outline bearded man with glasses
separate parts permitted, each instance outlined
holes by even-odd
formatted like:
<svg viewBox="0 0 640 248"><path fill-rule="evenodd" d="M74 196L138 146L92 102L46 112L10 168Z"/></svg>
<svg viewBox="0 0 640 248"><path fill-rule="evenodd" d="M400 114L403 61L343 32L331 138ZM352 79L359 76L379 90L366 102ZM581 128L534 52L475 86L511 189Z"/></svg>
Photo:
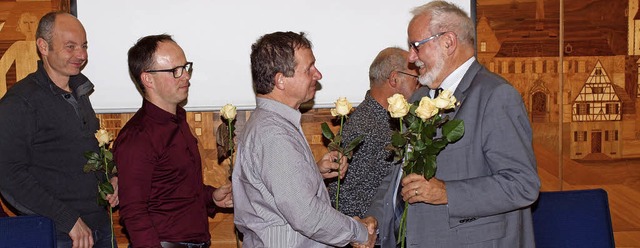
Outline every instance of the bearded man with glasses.
<svg viewBox="0 0 640 248"><path fill-rule="evenodd" d="M406 241L409 247L535 247L530 205L537 199L540 187L535 158L532 148L532 131L524 104L519 92L504 79L488 70L475 60L475 34L474 23L463 10L453 4L442 1L433 1L413 10L414 15L408 27L408 37L410 46L409 61L419 68L419 81L424 86L417 90L409 101L413 102L425 96L432 96L439 87L451 91L461 104L448 114L449 118L462 119L465 124L465 135L458 141L447 146L437 157L438 168L435 176L429 180L418 174L410 174L400 180L400 166L396 166L379 187L377 196L368 213L379 220L381 247L395 247L393 219L383 219L384 213L393 213L394 194L399 186L403 200L409 203L408 211Z"/></svg>
<svg viewBox="0 0 640 248"><path fill-rule="evenodd" d="M193 63L187 61L182 48L167 34L142 37L128 52L129 71L138 88L144 96L142 106L123 128L115 141L114 153L120 176L120 215L129 234L132 247L209 247L210 237L208 222L208 212L214 212L215 206L228 208L233 207L230 183L217 189L203 184L201 160L196 139L192 134L186 120L186 111L180 106L187 98L189 89Z"/></svg>

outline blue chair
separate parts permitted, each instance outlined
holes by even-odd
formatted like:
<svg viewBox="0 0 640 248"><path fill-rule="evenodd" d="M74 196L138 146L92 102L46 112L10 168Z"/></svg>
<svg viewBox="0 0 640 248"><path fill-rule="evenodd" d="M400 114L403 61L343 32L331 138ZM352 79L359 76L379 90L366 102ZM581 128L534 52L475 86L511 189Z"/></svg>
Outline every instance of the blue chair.
<svg viewBox="0 0 640 248"><path fill-rule="evenodd" d="M4 217L0 218L0 248L14 248L18 247L25 248L45 248L56 247L56 234L54 222L48 218L41 216L17 216L15 217Z"/></svg>
<svg viewBox="0 0 640 248"><path fill-rule="evenodd" d="M532 207L532 211L535 239L537 248L563 248L567 247L594 248L614 248L615 246L607 195L606 191L602 189L594 189L592 190L558 191L556 192L541 192L537 201Z"/></svg>

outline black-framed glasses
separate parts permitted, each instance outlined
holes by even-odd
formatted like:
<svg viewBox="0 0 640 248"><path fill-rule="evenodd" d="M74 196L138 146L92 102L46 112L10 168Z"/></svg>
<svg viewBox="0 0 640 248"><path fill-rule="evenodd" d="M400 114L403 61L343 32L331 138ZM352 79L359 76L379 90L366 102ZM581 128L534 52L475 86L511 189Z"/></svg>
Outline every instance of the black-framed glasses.
<svg viewBox="0 0 640 248"><path fill-rule="evenodd" d="M187 72L190 76L193 70L192 64L193 66L193 62L187 62L186 64L182 66L178 66L174 68L170 69L152 70L146 70L145 72L149 73L160 72L170 72L172 73L174 78L179 78L182 76L184 71L188 71Z"/></svg>
<svg viewBox="0 0 640 248"><path fill-rule="evenodd" d="M395 71L397 72L401 74L402 74L413 77L414 78L418 79L419 77L420 76L408 73L401 71L397 70L399 71Z"/></svg>
<svg viewBox="0 0 640 248"><path fill-rule="evenodd" d="M437 34L431 36L422 40L413 42L409 42L410 47L416 51L418 51L418 48L422 45L441 36L448 32L444 31L446 32L441 32Z"/></svg>

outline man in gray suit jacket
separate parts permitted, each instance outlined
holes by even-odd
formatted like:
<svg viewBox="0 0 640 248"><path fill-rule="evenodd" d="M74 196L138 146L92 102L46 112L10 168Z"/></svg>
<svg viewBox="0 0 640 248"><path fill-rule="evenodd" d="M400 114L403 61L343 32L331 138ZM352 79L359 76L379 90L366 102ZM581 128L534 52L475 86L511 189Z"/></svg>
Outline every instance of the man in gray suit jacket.
<svg viewBox="0 0 640 248"><path fill-rule="evenodd" d="M527 114L521 96L507 81L483 67L474 59L474 23L463 10L452 4L441 1L433 1L413 10L414 16L408 27L408 38L411 47L409 61L419 67L420 83L426 86L416 91L410 102L416 101L424 96L433 96L434 89L441 88L452 91L461 104L449 116L465 122L465 133L462 139L446 147L437 157L438 170L434 178L427 180L421 175L411 174L401 179L399 165L383 180L368 214L379 220L379 237L383 247L395 247L395 227L393 215L396 191L401 193L403 200L409 202L406 243L408 247L535 247L530 206L537 198L540 186L532 144L532 132Z"/></svg>

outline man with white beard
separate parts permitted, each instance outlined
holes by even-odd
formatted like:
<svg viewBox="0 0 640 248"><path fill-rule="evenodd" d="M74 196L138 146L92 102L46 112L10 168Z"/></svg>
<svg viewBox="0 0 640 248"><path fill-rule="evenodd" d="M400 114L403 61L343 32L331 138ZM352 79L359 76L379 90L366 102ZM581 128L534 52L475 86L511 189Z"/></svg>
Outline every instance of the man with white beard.
<svg viewBox="0 0 640 248"><path fill-rule="evenodd" d="M394 218L395 192L399 192L405 202L409 202L406 238L407 246L434 247L535 247L530 206L538 197L540 184L532 147L532 132L527 113L520 95L506 80L484 68L475 60L475 38L474 23L463 10L452 4L442 1L434 1L413 9L414 16L408 27L408 37L410 46L409 61L419 67L421 88L411 97L410 102L435 94L435 89L441 88L453 92L460 105L447 115L451 118L464 120L465 126L464 136L458 141L447 146L437 157L438 168L435 176L429 180L418 174L410 174L403 178L398 177L401 171L400 165L383 181L367 214L379 220L379 238L383 247L396 247Z"/></svg>

